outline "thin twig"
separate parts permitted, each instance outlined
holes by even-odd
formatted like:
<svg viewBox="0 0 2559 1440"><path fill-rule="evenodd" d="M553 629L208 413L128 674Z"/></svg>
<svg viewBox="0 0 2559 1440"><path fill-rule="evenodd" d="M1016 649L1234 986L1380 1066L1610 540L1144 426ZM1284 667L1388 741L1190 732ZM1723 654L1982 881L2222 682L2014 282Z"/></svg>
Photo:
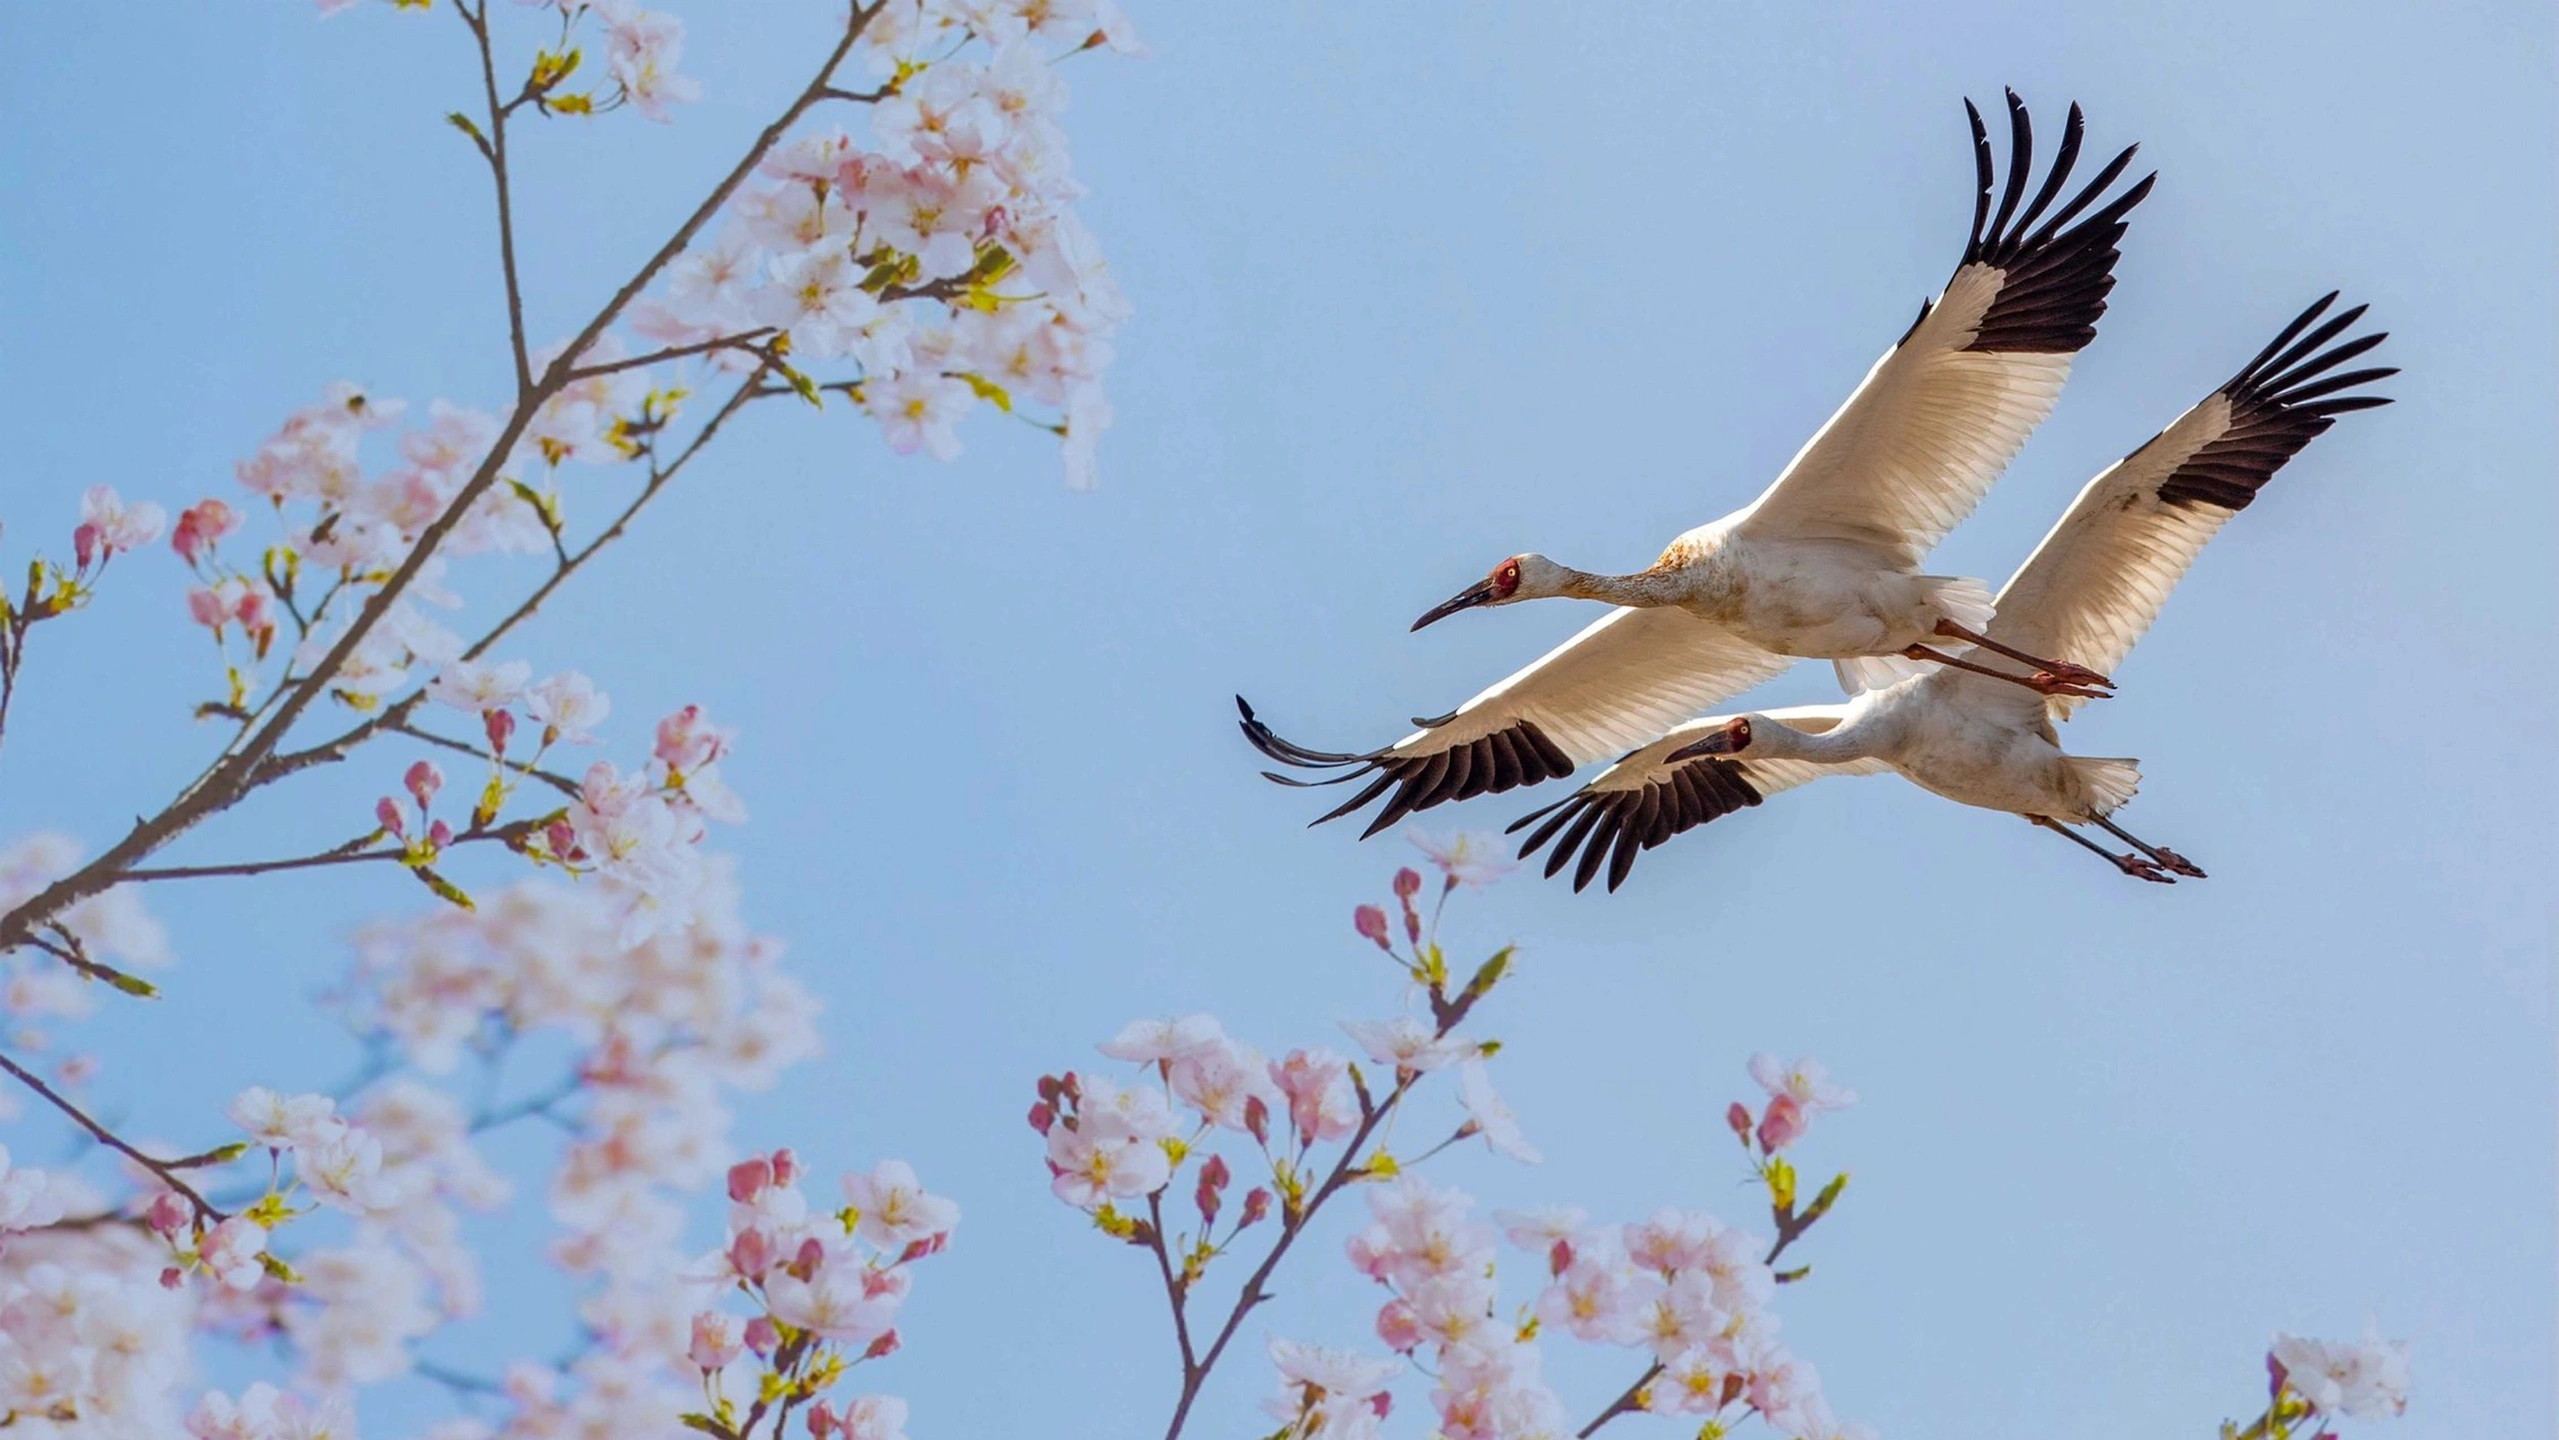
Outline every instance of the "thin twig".
<svg viewBox="0 0 2559 1440"><path fill-rule="evenodd" d="M173 1165L143 1153L98 1122L36 1075L7 1056L0 1053L0 1067L41 1096L104 1145L120 1153L150 1172L171 1190L189 1200L199 1217L218 1223L228 1217L177 1174Z"/></svg>
<svg viewBox="0 0 2559 1440"><path fill-rule="evenodd" d="M456 0L455 10L475 38L491 129L483 153L491 170L496 200L496 219L508 317L510 347L520 402L534 391L515 248L506 128L508 108L499 100L486 0L475 14L465 0Z"/></svg>
<svg viewBox="0 0 2559 1440"><path fill-rule="evenodd" d="M758 349L757 342L776 333L773 326L764 327L695 343L663 349L642 355L581 367L571 372L566 378L571 383L730 348L754 351Z"/></svg>
<svg viewBox="0 0 2559 1440"><path fill-rule="evenodd" d="M500 757L486 749L455 738L422 729L403 720L386 725L386 729L447 750L494 762L529 778L537 780L573 798L583 794L579 783L563 775L526 763Z"/></svg>

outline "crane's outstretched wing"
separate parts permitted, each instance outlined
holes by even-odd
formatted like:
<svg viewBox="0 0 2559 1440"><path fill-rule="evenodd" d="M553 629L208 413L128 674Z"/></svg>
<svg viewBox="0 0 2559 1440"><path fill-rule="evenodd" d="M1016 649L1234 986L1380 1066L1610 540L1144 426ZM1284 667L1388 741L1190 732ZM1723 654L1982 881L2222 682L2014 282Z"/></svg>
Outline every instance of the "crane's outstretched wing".
<svg viewBox="0 0 2559 1440"><path fill-rule="evenodd" d="M2085 122L2074 104L2053 166L2030 203L2019 213L2033 155L2026 108L2010 90L2011 163L1995 216L1990 209L1995 165L1981 116L1968 100L1979 181L1971 240L1946 288L1737 524L1743 533L1858 542L1913 568L1975 505L2056 403L2075 353L2089 343L2106 305L2127 213L2148 194L2154 175L2097 204L2135 154L2128 147L2049 219L2044 218L2077 158Z"/></svg>
<svg viewBox="0 0 2559 1440"><path fill-rule="evenodd" d="M2366 312L2358 305L2312 327L2337 297L2333 291L2299 315L2239 373L2144 445L2093 479L1999 595L1989 636L2011 647L2112 672L2154 622L2171 590L2230 516L2248 506L2277 470L2344 413L2388 404L2388 397L2342 393L2398 373L2394 366L2329 373L2382 343L2384 332L2332 344ZM1982 680L1983 694L2004 690L2036 698L2000 681ZM2055 696L2052 714L2067 718L2077 702Z"/></svg>
<svg viewBox="0 0 2559 1440"><path fill-rule="evenodd" d="M1299 781L1272 772L1268 778L1290 785L1343 783L1369 777L1369 784L1315 823L1339 817L1393 792L1364 833L1366 839L1415 810L1566 776L1577 767L1641 744L1675 721L1774 677L1792 662L1678 608L1614 609L1538 660L1470 699L1463 706L1386 749L1356 753L1313 751L1280 738L1238 697L1245 737L1267 757L1289 767L1343 771L1326 781Z"/></svg>
<svg viewBox="0 0 2559 1440"><path fill-rule="evenodd" d="M1562 802L1522 817L1507 828L1511 834L1543 820L1518 851L1522 860L1554 840L1543 873L1552 878L1580 853L1573 883L1576 892L1588 886L1605 863L1611 892L1623 882L1639 852L1660 845L1672 837L1823 776L1879 774L1890 768L1874 759L1837 764L1792 759L1762 760L1702 756L1671 763L1669 755L1729 723L1733 716L1714 716L1685 723L1626 756ZM1760 713L1806 733L1825 733L1840 723L1844 707L1829 705L1782 708Z"/></svg>

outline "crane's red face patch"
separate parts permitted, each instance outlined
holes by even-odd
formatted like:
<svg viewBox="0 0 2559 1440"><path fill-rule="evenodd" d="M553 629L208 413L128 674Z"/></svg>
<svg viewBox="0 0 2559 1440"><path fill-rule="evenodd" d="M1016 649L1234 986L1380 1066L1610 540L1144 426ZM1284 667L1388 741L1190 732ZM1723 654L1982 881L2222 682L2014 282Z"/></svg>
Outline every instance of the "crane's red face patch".
<svg viewBox="0 0 2559 1440"><path fill-rule="evenodd" d="M1521 566L1515 558L1504 562L1491 574L1490 582L1496 598L1507 598L1516 592L1521 582Z"/></svg>
<svg viewBox="0 0 2559 1440"><path fill-rule="evenodd" d="M1727 726L1728 740L1727 753L1738 753L1746 749L1752 741L1752 726L1747 718L1737 717Z"/></svg>

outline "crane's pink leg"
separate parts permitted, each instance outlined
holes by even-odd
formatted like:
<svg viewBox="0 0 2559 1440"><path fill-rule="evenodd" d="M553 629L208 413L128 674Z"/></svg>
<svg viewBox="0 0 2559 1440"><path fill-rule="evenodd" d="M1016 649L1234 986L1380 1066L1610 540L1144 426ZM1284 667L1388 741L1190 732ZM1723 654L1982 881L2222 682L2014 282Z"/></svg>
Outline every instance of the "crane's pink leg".
<svg viewBox="0 0 2559 1440"><path fill-rule="evenodd" d="M2130 854L2118 855L2091 841L2066 825L2046 816L2030 815L2023 817L2033 824L2053 831L2107 860L2127 876L2163 884L2173 884L2175 879L2149 860Z"/></svg>
<svg viewBox="0 0 2559 1440"><path fill-rule="evenodd" d="M2207 878L2205 871L2174 851L2147 843L2104 818L2096 818L2092 822L2127 843L2162 867L2177 874L2195 878Z"/></svg>
<svg viewBox="0 0 2559 1440"><path fill-rule="evenodd" d="M2007 646L1949 620L1941 619L1933 632L1941 637L1961 639L1975 646L2031 666L2058 679L2077 685L2114 688L2109 678L2091 669L2068 662L2040 658Z"/></svg>
<svg viewBox="0 0 2559 1440"><path fill-rule="evenodd" d="M2087 687L2047 671L2040 671L2030 676L2022 676L1962 659L1920 644L1914 644L1899 652L1903 657L1925 660L2020 685L2047 696L2059 695L2086 698L2112 698L2110 692Z"/></svg>

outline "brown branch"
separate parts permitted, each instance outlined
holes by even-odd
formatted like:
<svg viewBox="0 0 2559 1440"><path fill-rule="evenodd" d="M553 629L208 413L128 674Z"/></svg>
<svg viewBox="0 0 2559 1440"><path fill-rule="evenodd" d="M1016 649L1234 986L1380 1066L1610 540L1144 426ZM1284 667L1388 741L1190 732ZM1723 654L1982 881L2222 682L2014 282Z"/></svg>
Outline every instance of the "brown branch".
<svg viewBox="0 0 2559 1440"><path fill-rule="evenodd" d="M228 1217L178 1175L173 1165L142 1153L85 1112L37 1076L7 1056L0 1053L0 1067L29 1087L104 1145L140 1165L191 1203L199 1217L218 1223Z"/></svg>
<svg viewBox="0 0 2559 1440"><path fill-rule="evenodd" d="M1347 1182L1365 1173L1365 1165L1357 1163L1360 1151L1384 1119L1396 1109L1417 1076L1404 1075L1383 1102L1369 1108L1331 1171L1303 1208L1292 1217L1288 1207L1282 1206L1282 1231L1276 1243L1246 1281L1235 1304L1206 1351L1195 1364L1185 1356L1183 1386L1166 1433L1166 1440L1178 1438L1198 1395L1213 1368L1249 1313L1272 1296L1264 1287L1272 1273L1327 1200Z"/></svg>
<svg viewBox="0 0 2559 1440"><path fill-rule="evenodd" d="M1174 1275L1164 1235L1160 1190L1147 1196L1150 1218L1148 1238L1166 1288L1181 1359L1186 1374L1195 1368L1195 1354L1187 1320L1186 1307L1187 1283Z"/></svg>
<svg viewBox="0 0 2559 1440"><path fill-rule="evenodd" d="M498 237L508 316L510 346L520 401L532 392L533 385L515 246L510 177L508 167L506 122L509 109L499 100L486 0L476 14L465 0L456 0L455 9L476 41L491 132L481 148L493 176Z"/></svg>

